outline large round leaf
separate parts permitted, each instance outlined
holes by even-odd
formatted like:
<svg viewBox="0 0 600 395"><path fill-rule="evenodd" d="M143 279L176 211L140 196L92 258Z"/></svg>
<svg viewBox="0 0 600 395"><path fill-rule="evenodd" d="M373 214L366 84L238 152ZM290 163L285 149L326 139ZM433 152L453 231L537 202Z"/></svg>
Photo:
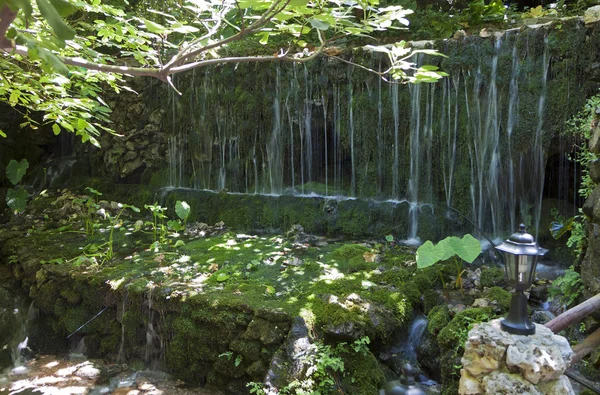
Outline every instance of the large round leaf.
<svg viewBox="0 0 600 395"><path fill-rule="evenodd" d="M416 256L417 268L425 268L430 266L434 264L440 260L444 254L443 249L437 249L432 242L428 240L417 249Z"/></svg>
<svg viewBox="0 0 600 395"><path fill-rule="evenodd" d="M29 195L26 189L22 187L15 189L7 189L6 199L7 205L14 211L19 213L24 211L26 206Z"/></svg>
<svg viewBox="0 0 600 395"><path fill-rule="evenodd" d="M19 162L13 159L9 163L6 168L6 175L13 185L17 185L21 180L25 174L29 166L27 159L23 159Z"/></svg>
<svg viewBox="0 0 600 395"><path fill-rule="evenodd" d="M188 203L184 201L177 201L175 205L175 211L177 215L181 220L185 221L188 217L190 213L191 209Z"/></svg>

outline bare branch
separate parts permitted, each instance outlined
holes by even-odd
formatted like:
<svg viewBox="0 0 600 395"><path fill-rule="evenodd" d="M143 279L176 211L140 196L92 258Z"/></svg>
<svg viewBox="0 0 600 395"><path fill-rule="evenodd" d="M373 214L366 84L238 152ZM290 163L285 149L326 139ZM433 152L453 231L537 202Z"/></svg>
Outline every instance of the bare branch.
<svg viewBox="0 0 600 395"><path fill-rule="evenodd" d="M261 17L246 28L235 34L227 38L180 55L178 55L168 63L166 70L167 71L174 67L175 65L180 64L191 58L193 58L202 53L222 46L231 42L239 40L247 35L255 32L271 20L276 15L283 11L290 1L291 0L276 0Z"/></svg>

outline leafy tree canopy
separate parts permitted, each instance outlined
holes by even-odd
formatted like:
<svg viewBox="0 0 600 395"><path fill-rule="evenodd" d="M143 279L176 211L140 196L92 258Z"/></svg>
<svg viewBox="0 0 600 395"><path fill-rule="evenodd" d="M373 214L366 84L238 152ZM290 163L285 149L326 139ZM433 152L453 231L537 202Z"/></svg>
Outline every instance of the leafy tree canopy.
<svg viewBox="0 0 600 395"><path fill-rule="evenodd" d="M214 64L248 62L305 62L319 55L336 56L333 46L350 36L362 36L367 40L378 31L407 28L406 16L412 12L399 6L380 7L379 0L175 0L169 1L45 0L0 0L0 99L25 113L25 125L36 129L40 124L32 114L40 111L43 115L42 124L51 124L56 135L65 129L98 146L97 137L102 130L112 132L107 126L110 109L102 98L102 90L109 86L115 90L128 89L124 76L153 76L171 85L171 75ZM431 66L417 67L410 59L415 52L435 53L430 50L412 50L401 42L386 47L366 46L371 50L386 53L390 61L390 68L381 72L358 65L387 79L403 82L433 82L445 74ZM234 56L227 49L232 43L256 39L262 44L277 41L277 52L261 55L257 53Z"/></svg>

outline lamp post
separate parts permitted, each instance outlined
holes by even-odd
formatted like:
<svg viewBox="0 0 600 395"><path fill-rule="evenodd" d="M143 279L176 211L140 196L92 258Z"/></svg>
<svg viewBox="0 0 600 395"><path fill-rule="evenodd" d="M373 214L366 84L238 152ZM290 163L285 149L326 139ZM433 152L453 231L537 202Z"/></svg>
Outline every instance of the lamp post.
<svg viewBox="0 0 600 395"><path fill-rule="evenodd" d="M502 244L495 248L502 252L504 258L507 283L516 289L512 297L509 312L506 318L501 321L501 328L508 333L520 335L531 335L535 333L535 325L529 320L527 312L527 298L523 291L529 288L532 284L534 278L537 261L540 256L544 255L548 251L540 247L535 241L533 236L525 232L525 225L521 224L518 232L514 234Z"/></svg>

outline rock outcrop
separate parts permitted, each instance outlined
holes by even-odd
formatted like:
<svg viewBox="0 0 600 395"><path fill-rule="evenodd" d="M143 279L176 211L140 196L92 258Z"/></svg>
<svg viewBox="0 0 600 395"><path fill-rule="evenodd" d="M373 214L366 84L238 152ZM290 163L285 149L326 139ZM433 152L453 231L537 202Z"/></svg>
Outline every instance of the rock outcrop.
<svg viewBox="0 0 600 395"><path fill-rule="evenodd" d="M477 325L470 331L463 358L459 391L460 395L493 394L562 394L566 395L574 393L569 381L563 374L570 365L572 351L567 340L563 337L554 334L547 328L541 325L536 325L536 334L529 336L513 335L501 330L499 318L488 323Z"/></svg>
<svg viewBox="0 0 600 395"><path fill-rule="evenodd" d="M600 260L600 159L590 163L590 176L597 185L586 201L583 207L583 212L587 216L589 221L587 239L588 239L587 248L581 264L581 277L585 287L586 298L593 296L600 292L600 266L597 264ZM596 111L595 118L592 124L592 130L590 135L589 148L590 152L600 157L600 107Z"/></svg>

